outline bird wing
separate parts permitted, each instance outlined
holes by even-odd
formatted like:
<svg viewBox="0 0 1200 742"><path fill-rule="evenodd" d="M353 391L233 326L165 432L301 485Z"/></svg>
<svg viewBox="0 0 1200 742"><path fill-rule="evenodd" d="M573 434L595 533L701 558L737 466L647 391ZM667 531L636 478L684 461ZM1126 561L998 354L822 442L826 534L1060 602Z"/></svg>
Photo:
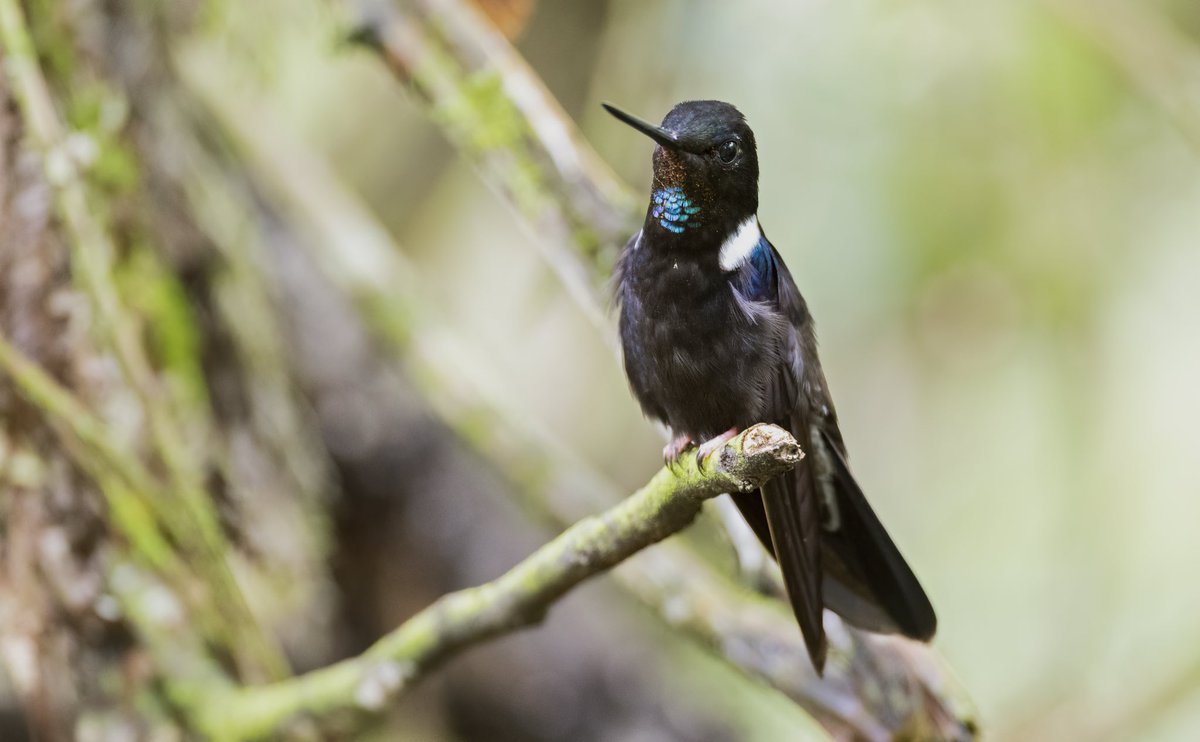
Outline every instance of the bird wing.
<svg viewBox="0 0 1200 742"><path fill-rule="evenodd" d="M762 491L761 504L744 495L736 501L763 543L772 548L785 576L785 583L816 667L825 645L820 618L820 606L829 607L852 624L875 632L896 633L923 640L931 638L937 625L933 609L920 584L866 500L849 469L843 440L818 358L812 322L805 303L780 255L764 236L734 278L735 287L759 301L770 301L788 319L791 330L776 379L768 394L768 414L773 422L786 426L802 444L807 455L791 473L770 482Z"/></svg>
<svg viewBox="0 0 1200 742"><path fill-rule="evenodd" d="M804 637L811 660L818 673L823 671L827 648L822 618L824 602L822 592L820 486L814 457L807 455L793 470L772 480L762 487L760 494L741 495L734 499L760 538L773 552L781 568L788 596ZM803 358L798 346L801 323L791 318L794 313L807 314L802 298L794 288L778 255L764 236L734 276L734 288L747 300L772 305L788 319L779 338L780 352L767 384L765 412L767 420L786 428L805 444L812 426L801 388L803 369L794 365ZM806 453L812 448L804 445Z"/></svg>

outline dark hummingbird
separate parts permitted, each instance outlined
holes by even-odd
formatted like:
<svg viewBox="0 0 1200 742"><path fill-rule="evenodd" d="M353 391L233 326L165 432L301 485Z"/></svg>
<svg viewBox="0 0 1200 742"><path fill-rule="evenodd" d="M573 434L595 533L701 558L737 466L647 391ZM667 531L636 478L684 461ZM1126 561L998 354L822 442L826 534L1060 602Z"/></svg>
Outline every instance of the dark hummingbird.
<svg viewBox="0 0 1200 742"><path fill-rule="evenodd" d="M736 107L720 101L691 101L677 104L658 127L604 103L609 113L654 140L652 193L643 226L624 247L615 274L624 364L631 388L645 414L668 425L674 437L663 452L669 462L695 442L704 457L749 425L767 421L787 428L807 454L794 470L771 481L758 492L732 495L741 513L780 565L788 595L816 671L823 671L827 647L821 609L828 608L856 627L928 641L936 631L935 613L919 582L874 513L848 468L846 450L818 357L813 320L781 256L764 235L757 218L759 169L754 134Z"/></svg>

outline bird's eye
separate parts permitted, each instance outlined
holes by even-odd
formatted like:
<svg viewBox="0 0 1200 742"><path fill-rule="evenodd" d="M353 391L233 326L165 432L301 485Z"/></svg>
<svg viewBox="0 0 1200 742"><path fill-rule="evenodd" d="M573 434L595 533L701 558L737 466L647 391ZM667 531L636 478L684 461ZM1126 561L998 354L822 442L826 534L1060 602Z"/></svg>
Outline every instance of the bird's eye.
<svg viewBox="0 0 1200 742"><path fill-rule="evenodd" d="M739 147L736 141L732 140L728 140L717 146L717 155L721 162L727 164L732 163L739 153Z"/></svg>

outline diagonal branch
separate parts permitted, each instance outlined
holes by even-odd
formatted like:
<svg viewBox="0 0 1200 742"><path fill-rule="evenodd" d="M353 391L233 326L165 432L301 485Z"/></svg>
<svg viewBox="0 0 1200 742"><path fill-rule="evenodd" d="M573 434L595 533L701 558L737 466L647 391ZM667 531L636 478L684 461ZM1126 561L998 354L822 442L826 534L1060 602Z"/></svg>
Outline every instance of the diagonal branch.
<svg viewBox="0 0 1200 742"><path fill-rule="evenodd" d="M610 332L600 285L635 220L630 193L601 158L586 144L576 127L538 77L476 7L468 3L427 0L417 3L416 15L399 12L391 2L349 0L349 13L355 19L351 38L372 47L391 71L417 93L446 136L477 167L485 182L498 191L522 216L529 240L560 279L571 298L602 333Z"/></svg>
<svg viewBox="0 0 1200 742"><path fill-rule="evenodd" d="M745 431L700 465L690 455L681 466L661 470L646 486L599 516L584 518L493 582L446 595L387 635L360 656L274 684L238 689L216 697L197 698L193 709L199 730L215 740L232 740L268 737L297 716L318 717L346 709L377 711L403 693L428 672L456 654L483 641L539 623L557 600L581 583L692 523L705 501L727 491L749 491L795 465L803 455L792 435L777 426L757 425Z"/></svg>

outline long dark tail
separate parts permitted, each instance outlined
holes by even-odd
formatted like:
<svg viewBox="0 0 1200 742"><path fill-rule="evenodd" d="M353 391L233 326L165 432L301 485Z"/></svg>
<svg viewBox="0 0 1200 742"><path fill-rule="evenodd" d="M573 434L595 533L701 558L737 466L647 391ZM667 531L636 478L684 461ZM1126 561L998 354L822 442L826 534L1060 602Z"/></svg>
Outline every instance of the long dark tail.
<svg viewBox="0 0 1200 742"><path fill-rule="evenodd" d="M836 513L831 514L826 525L831 527L822 529L822 541L825 570L825 604L853 625L880 633L897 633L923 641L931 640L936 630L936 618L932 605L916 577L873 511L851 473L841 452L828 435L823 433L821 442L832 466L832 480L836 498Z"/></svg>
<svg viewBox="0 0 1200 742"><path fill-rule="evenodd" d="M813 488L814 478L810 471L812 467L806 456L794 470L767 483L758 493L749 493L756 501L762 523L755 527L756 533L772 551L780 565L788 596L801 629L813 666L820 675L823 670L827 648L822 618L823 611L820 522L819 503ZM738 501L743 514L747 509Z"/></svg>
<svg viewBox="0 0 1200 742"><path fill-rule="evenodd" d="M857 627L880 633L896 633L927 642L936 632L936 616L925 592L863 495L836 444L824 433L819 441L811 441L804 461L794 471L769 483L758 493L734 494L734 500L753 531L780 563L790 599L805 638L809 653L819 673L823 667L826 645L819 607L827 607ZM816 488L817 471L826 469L816 458L825 457L836 502L822 512ZM820 543L815 560L805 538L811 530Z"/></svg>

